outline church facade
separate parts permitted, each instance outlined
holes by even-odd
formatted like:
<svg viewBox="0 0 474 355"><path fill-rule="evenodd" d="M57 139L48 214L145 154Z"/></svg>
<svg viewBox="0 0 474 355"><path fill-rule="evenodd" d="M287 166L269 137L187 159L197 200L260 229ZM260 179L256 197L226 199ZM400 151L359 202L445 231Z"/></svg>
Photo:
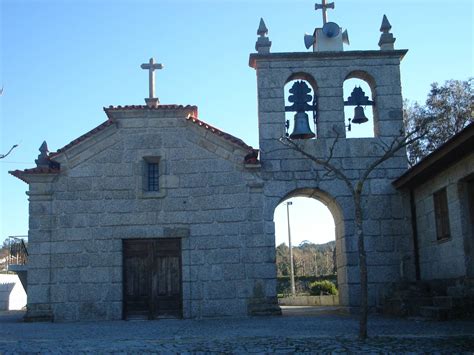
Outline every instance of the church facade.
<svg viewBox="0 0 474 355"><path fill-rule="evenodd" d="M152 75L157 66L152 60L141 68L150 69L150 95L145 106L106 107L107 121L52 154L44 144L34 169L17 170L11 173L29 184L29 206L28 318L33 319L52 319L59 321L177 317L191 318L278 314L276 283L274 210L279 203L295 196L313 197L328 205L336 223L337 270L341 305L353 310L359 306L360 291L357 238L354 225L355 215L352 193L347 184L357 184L370 164L384 154L383 146L399 138L403 129L402 101L399 65L407 50L394 50L389 21L384 18L378 51L342 51L347 35L327 21L308 41L314 52L294 53L271 53L265 25L261 20L255 54L250 55L249 64L257 74L259 149L248 146L243 141L200 120L195 106L161 105L154 96ZM391 184L407 169L405 151L401 149L370 172L363 189L364 226L368 268L369 303L373 308L384 298L390 283L415 277L413 245L410 237L409 212L403 208L402 197ZM368 104L373 106L374 138L346 139L347 124L344 113L345 104L357 106ZM302 149L344 171L346 182L284 143L287 128L284 113L295 110L298 120L289 139ZM343 83L352 77L364 80L371 87L370 100L363 97L343 100ZM289 82L305 82L294 86L293 107L285 107L285 91ZM307 112L314 115L317 133L310 132ZM298 87L312 91L310 97L298 94Z"/></svg>
<svg viewBox="0 0 474 355"><path fill-rule="evenodd" d="M253 149L240 140L198 120L196 106L159 106L152 108L145 106L106 108L108 121L45 159L44 165L16 174L29 183L30 217L28 279L28 317L52 316L55 320L110 319L133 318L149 313L154 318L164 316L196 317L241 315L257 310L260 304L275 304L269 300L275 287L272 242L263 240L263 209L262 182ZM157 301L150 306L150 299Z"/></svg>

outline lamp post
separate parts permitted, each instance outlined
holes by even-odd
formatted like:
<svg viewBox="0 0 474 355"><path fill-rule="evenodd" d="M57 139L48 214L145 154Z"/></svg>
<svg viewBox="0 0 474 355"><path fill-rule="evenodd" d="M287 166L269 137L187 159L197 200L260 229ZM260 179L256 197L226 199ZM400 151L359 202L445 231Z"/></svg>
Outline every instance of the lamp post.
<svg viewBox="0 0 474 355"><path fill-rule="evenodd" d="M290 262L290 274L291 288L292 296L296 296L295 286L294 273L293 260L293 256L291 238L290 223L289 210L289 206L293 204L291 203L293 202L290 201L286 202L287 211L287 215L288 235L289 246Z"/></svg>

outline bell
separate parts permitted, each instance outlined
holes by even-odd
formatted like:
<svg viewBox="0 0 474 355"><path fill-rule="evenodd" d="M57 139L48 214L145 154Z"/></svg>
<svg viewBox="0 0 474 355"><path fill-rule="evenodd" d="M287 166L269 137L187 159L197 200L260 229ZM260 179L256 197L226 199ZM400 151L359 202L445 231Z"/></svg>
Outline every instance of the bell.
<svg viewBox="0 0 474 355"><path fill-rule="evenodd" d="M309 126L309 124L308 115L304 112L298 112L295 114L294 123L295 121L293 133L290 136L291 139L309 139L315 137L315 135L311 130Z"/></svg>
<svg viewBox="0 0 474 355"><path fill-rule="evenodd" d="M359 124L367 122L368 120L364 113L364 109L360 106L356 106L354 112L354 118L352 119L352 123Z"/></svg>

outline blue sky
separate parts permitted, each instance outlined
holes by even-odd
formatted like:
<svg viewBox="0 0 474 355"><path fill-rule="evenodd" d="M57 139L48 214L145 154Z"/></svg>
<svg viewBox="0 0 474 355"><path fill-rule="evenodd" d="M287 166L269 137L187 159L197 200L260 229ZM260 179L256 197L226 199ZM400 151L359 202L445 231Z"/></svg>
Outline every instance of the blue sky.
<svg viewBox="0 0 474 355"><path fill-rule="evenodd" d="M47 141L52 152L106 120L102 107L110 105L143 104L148 93L147 73L139 67L152 56L166 67L156 73L156 93L163 104L192 104L198 106L201 119L243 139L248 144L258 147L256 78L254 70L248 67L248 55L253 52L259 20L263 16L268 28L273 52L304 52L303 35L322 25L321 12L314 11L314 0L243 0L173 1L151 0L68 0L0 0L1 63L0 84L4 89L0 102L0 152L4 153L14 144L21 144L8 158L0 160L0 240L9 235L27 234L28 217L26 184L7 174L8 170L32 167L42 140ZM365 0L336 0L336 9L328 12L329 19L348 29L351 44L346 50L378 49L379 29L383 14L387 15L396 39L395 48L410 49L401 66L404 98L423 102L432 82L443 82L448 79L466 79L473 74L473 0L442 1L438 0Z"/></svg>

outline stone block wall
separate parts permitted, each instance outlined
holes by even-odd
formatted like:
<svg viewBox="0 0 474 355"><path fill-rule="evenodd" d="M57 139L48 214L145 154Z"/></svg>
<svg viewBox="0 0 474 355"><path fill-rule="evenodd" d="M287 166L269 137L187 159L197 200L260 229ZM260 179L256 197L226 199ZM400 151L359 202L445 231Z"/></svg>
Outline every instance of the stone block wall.
<svg viewBox="0 0 474 355"><path fill-rule="evenodd" d="M188 318L223 316L245 316L266 302L275 303L274 290L276 282L274 239L264 232L262 182L258 170L245 168L243 161L247 150L186 119L189 113L185 109L125 110L109 112L116 123L53 158L61 165L61 173L49 178L38 176L36 181L30 183L29 285L28 313L49 314L57 321L104 319L121 319L123 303L123 273L122 240L137 238L181 238L182 262L183 317ZM159 157L160 175L160 194L143 192L143 157Z"/></svg>
<svg viewBox="0 0 474 355"><path fill-rule="evenodd" d="M419 250L421 280L430 280L456 278L468 276L472 277L473 257L473 251L472 233L469 229L469 208L467 187L464 179L474 174L474 154L471 154L447 169L441 172L434 178L415 189L415 197ZM450 231L451 237L446 240L437 240L436 225L434 210L433 193L445 187L447 191Z"/></svg>

